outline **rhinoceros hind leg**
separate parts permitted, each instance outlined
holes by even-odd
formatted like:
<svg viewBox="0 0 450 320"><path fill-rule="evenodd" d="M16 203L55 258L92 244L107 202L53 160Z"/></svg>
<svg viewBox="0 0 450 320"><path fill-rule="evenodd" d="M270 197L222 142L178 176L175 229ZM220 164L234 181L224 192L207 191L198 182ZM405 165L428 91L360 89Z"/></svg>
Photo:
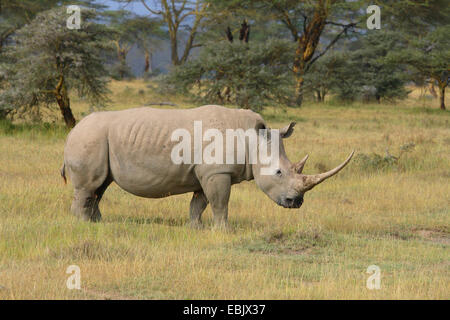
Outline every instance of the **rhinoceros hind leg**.
<svg viewBox="0 0 450 320"><path fill-rule="evenodd" d="M113 180L108 177L105 181L100 187L93 191L84 189L75 189L74 193L74 197L71 208L72 213L76 216L86 221L97 222L101 220L101 214L99 208L99 203L106 189Z"/></svg>
<svg viewBox="0 0 450 320"><path fill-rule="evenodd" d="M208 203L208 201L202 189L199 191L195 191L193 195L192 199L190 203L190 222L192 227L195 228L199 228L202 226L201 217Z"/></svg>
<svg viewBox="0 0 450 320"><path fill-rule="evenodd" d="M82 189L75 189L74 196L71 208L72 213L79 218L86 221L100 221L101 217L100 212L98 208L98 203L95 192L90 191Z"/></svg>

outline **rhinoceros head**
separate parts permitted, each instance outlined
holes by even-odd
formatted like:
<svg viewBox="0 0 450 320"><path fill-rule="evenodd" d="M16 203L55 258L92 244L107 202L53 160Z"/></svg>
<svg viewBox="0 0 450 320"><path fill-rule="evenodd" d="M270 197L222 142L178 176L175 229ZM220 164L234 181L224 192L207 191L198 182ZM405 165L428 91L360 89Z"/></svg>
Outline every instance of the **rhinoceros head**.
<svg viewBox="0 0 450 320"><path fill-rule="evenodd" d="M308 157L307 155L297 163L291 163L286 155L283 143L283 139L287 138L292 134L295 123L294 121L287 126L279 130L279 135L269 134L274 131L269 129L267 137L270 145L278 145L279 149L278 156L278 161L270 160L270 164L255 163L252 167L253 174L256 182L260 189L264 192L274 201L278 204L286 208L299 208L303 202L304 193L310 190L317 185L337 173L346 166L353 156L354 150L341 165L327 172L313 175L307 175L302 173L305 164ZM278 140L278 144L273 144L275 138ZM260 169L265 168L264 174Z"/></svg>

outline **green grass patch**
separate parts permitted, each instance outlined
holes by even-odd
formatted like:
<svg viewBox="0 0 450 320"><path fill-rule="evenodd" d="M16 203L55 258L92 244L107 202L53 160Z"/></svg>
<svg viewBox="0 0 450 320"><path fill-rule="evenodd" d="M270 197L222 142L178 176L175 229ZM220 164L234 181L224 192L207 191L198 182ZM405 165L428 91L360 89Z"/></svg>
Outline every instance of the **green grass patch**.
<svg viewBox="0 0 450 320"><path fill-rule="evenodd" d="M48 123L13 123L12 121L5 119L0 119L0 135L9 136L13 136L34 139L38 139L42 138L47 139L65 139L69 131L66 127L60 124Z"/></svg>

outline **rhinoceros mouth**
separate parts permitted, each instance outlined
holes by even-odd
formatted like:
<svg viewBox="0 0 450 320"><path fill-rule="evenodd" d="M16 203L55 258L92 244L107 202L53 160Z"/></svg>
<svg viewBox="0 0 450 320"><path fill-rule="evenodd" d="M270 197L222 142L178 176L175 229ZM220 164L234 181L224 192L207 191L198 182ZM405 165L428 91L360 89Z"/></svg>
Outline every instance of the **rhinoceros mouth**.
<svg viewBox="0 0 450 320"><path fill-rule="evenodd" d="M303 203L303 196L299 196L295 197L289 198L291 197L285 197L277 202L277 204L285 208L293 209L294 208L300 208Z"/></svg>

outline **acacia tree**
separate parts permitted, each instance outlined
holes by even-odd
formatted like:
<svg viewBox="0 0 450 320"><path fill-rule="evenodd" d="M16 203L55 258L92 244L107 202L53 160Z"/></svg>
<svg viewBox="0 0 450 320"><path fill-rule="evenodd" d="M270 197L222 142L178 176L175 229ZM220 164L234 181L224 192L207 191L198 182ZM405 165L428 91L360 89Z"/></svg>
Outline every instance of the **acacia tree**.
<svg viewBox="0 0 450 320"><path fill-rule="evenodd" d="M0 53L2 48L16 31L26 24L31 22L34 17L40 12L51 9L57 5L60 5L66 3L82 5L88 7L102 8L103 6L97 3L93 4L91 0L42 0L38 1L34 0L0 0Z"/></svg>
<svg viewBox="0 0 450 320"><path fill-rule="evenodd" d="M295 78L295 105L301 106L303 99L303 88L306 74L314 63L321 57L343 36L347 34L348 30L353 28L359 23L354 19L345 18L353 15L358 11L361 1L356 1L347 4L345 0L309 0L295 1L287 0L285 1L273 0L262 2L267 2L269 7L277 19L281 21L288 29L296 46L293 64L293 70ZM320 41L327 27L333 29L331 33L331 37L328 42L320 52L318 52ZM342 11L348 11L353 13L346 14Z"/></svg>
<svg viewBox="0 0 450 320"><path fill-rule="evenodd" d="M69 30L65 24L68 17L65 7L50 10L38 14L34 20L19 30L13 38L15 44L5 49L6 63L2 63L0 72L4 74L6 86L0 93L0 109L6 110L21 109L30 110L32 106L47 105L57 102L66 125L69 129L74 126L76 122L71 109L69 94L71 90L76 89L81 96L88 98L93 104L100 104L106 101L107 86L107 72L101 59L103 51L111 49L108 39L112 33L104 25L95 23L96 12L92 10L81 10L82 17L81 30Z"/></svg>
<svg viewBox="0 0 450 320"><path fill-rule="evenodd" d="M423 1L419 0L399 1L394 3L387 0L377 0L375 2L384 8L384 15L388 17L386 25L398 34L400 41L403 45L403 49L395 52L391 52L388 57L392 62L409 66L412 72L410 72L415 82L419 79L424 79L433 85L437 84L439 88L440 108L445 110L445 91L449 83L450 63L450 40L449 36L450 30L450 26L448 22L450 18L450 7L447 0L433 0ZM402 14L407 11L409 14Z"/></svg>
<svg viewBox="0 0 450 320"><path fill-rule="evenodd" d="M55 5L58 1L53 0L47 1L17 0L4 0L0 2L0 51L16 30L23 26L25 24L31 22L36 13L50 8Z"/></svg>
<svg viewBox="0 0 450 320"><path fill-rule="evenodd" d="M150 0L121 0L126 2L140 1L151 14L158 16L160 16L167 26L169 34L171 53L171 61L173 66L184 64L187 60L192 49L200 45L194 42L194 41L203 19L206 16L209 3L202 0L163 0L155 1L158 5L152 5ZM188 34L181 57L180 58L178 48L180 40L180 33L181 29L187 30Z"/></svg>
<svg viewBox="0 0 450 320"><path fill-rule="evenodd" d="M439 89L440 109L445 110L445 91L450 81L450 41L449 37L450 29L450 25L437 28L429 33L424 37L417 39L412 39L407 42L408 46L404 49L400 51L391 53L389 58L398 63L407 64L420 74L430 79L430 81L437 83Z"/></svg>
<svg viewBox="0 0 450 320"><path fill-rule="evenodd" d="M123 78L131 76L131 71L126 62L127 56L133 45L135 40L132 34L133 24L134 17L132 13L126 10L117 10L115 11L106 11L103 15L107 20L109 25L115 32L112 41L115 48L118 64L114 66L112 73L112 77L122 80Z"/></svg>
<svg viewBox="0 0 450 320"><path fill-rule="evenodd" d="M304 90L305 76L313 64L329 50L341 38L358 25L365 13L361 15L362 4L368 1L362 0L349 1L345 0L233 0L224 2L219 0L209 0L217 6L231 11L236 9L245 7L250 12L256 12L263 13L263 19L277 21L283 25L296 45L293 57L293 71L295 78L295 99L291 103L298 106L302 105ZM327 39L322 44L323 37Z"/></svg>
<svg viewBox="0 0 450 320"><path fill-rule="evenodd" d="M401 99L407 97L407 91L405 90L406 78L405 74L406 69L403 65L396 63L391 63L387 56L392 52L397 52L403 49L403 46L399 40L397 32L383 29L370 31L364 35L361 35L360 39L353 44L354 47L349 56L350 62L348 67L353 72L359 74L358 82L364 87L373 89L373 95L379 104L381 99L390 100Z"/></svg>
<svg viewBox="0 0 450 320"><path fill-rule="evenodd" d="M153 72L152 63L152 56L154 51L154 47L158 45L158 40L165 37L165 32L161 28L162 24L160 19L147 17L135 17L129 21L129 26L128 30L133 40L136 44L144 53L144 75L147 75Z"/></svg>
<svg viewBox="0 0 450 320"><path fill-rule="evenodd" d="M354 40L328 53L313 65L305 78L305 91L310 91L316 94L317 101L323 102L327 93L333 92L340 100L349 102L359 97L366 101L374 99L379 103L383 100L392 100L405 98L408 94L405 89L406 77L405 67L397 63L391 63L387 57L389 52L394 52L402 48L394 33L386 30L374 30L361 36L358 40Z"/></svg>
<svg viewBox="0 0 450 320"><path fill-rule="evenodd" d="M245 35L245 28L241 41L233 40L207 44L202 49L197 59L188 61L185 65L174 68L165 80L164 90L171 89L192 95L194 99L209 103L231 103L247 109L261 110L265 105L272 103L286 103L286 97L291 97L292 79L288 66L291 59L291 42L286 40L273 39L262 42L249 42Z"/></svg>
<svg viewBox="0 0 450 320"><path fill-rule="evenodd" d="M311 70L305 77L305 91L308 91L315 95L317 102L321 103L325 102L326 95L337 87L341 82L342 71L346 66L344 54L340 54L331 52L316 63L315 63Z"/></svg>

